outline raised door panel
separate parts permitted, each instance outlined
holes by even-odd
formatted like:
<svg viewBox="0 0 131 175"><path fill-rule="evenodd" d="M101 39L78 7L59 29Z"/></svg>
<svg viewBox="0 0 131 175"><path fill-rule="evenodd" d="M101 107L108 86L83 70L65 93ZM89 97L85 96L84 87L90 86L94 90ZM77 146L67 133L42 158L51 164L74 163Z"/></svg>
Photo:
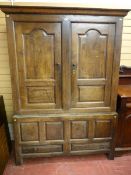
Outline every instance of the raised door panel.
<svg viewBox="0 0 131 175"><path fill-rule="evenodd" d="M72 121L71 124L71 139L86 139L88 136L88 128L87 130L88 126L87 121Z"/></svg>
<svg viewBox="0 0 131 175"><path fill-rule="evenodd" d="M46 126L45 131L46 129L46 139L49 140L63 140L64 136L63 138L63 122L46 122Z"/></svg>
<svg viewBox="0 0 131 175"><path fill-rule="evenodd" d="M86 108L97 107L102 108L102 112L105 108L110 110L111 102L111 89L112 71L114 47L115 25L113 24L79 23L72 23L72 48L71 77L72 108Z"/></svg>
<svg viewBox="0 0 131 175"><path fill-rule="evenodd" d="M113 130L113 120L111 119L102 119L99 115L98 119L88 119L84 121L72 121L71 124L71 137L70 142L71 140L71 152L74 153L78 151L79 152L89 150L87 151L94 150L103 150L110 149L110 142L112 138ZM108 118L108 116L105 116L105 118Z"/></svg>
<svg viewBox="0 0 131 175"><path fill-rule="evenodd" d="M44 121L47 120L43 117L40 122L38 118L35 118L34 122L33 120L32 122L29 118L25 123L25 121L21 122L18 124L19 128L18 130L19 136L19 140L22 145L22 153L26 154L31 153L47 153L49 154L55 152L57 153L61 152L62 154L63 150L63 145L62 145L64 137L63 134L63 122L59 121L57 122L56 120L55 122L51 121Z"/></svg>
<svg viewBox="0 0 131 175"><path fill-rule="evenodd" d="M38 141L39 140L38 127L38 123L33 122L31 123L21 123L20 127L21 133L21 141Z"/></svg>
<svg viewBox="0 0 131 175"><path fill-rule="evenodd" d="M103 119L105 120L96 120L95 123L95 138L107 138L111 137L112 133L112 128L113 130L112 125L112 121L110 120Z"/></svg>
<svg viewBox="0 0 131 175"><path fill-rule="evenodd" d="M19 80L19 92L21 109L59 109L61 108L61 23L34 23L16 22L15 25L16 48L17 58L17 63L18 67L17 68Z"/></svg>

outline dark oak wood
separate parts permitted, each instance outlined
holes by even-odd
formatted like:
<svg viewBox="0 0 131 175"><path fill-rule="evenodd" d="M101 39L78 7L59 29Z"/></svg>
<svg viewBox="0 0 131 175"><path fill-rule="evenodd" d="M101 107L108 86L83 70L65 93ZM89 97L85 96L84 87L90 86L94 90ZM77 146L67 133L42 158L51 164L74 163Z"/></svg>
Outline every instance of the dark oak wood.
<svg viewBox="0 0 131 175"><path fill-rule="evenodd" d="M131 149L131 68L129 67L122 66L120 69L119 85L118 92L117 108L118 114L118 124L117 129L116 146L116 151L126 151Z"/></svg>
<svg viewBox="0 0 131 175"><path fill-rule="evenodd" d="M14 109L14 126L15 144L16 164L21 164L24 158L28 157L43 156L66 155L76 155L105 152L109 154L109 159L114 159L114 140L117 117L116 108L117 87L119 70L121 39L123 17L127 14L128 10L90 9L73 8L25 7L1 7L2 11L6 13L7 28L12 82Z"/></svg>
<svg viewBox="0 0 131 175"><path fill-rule="evenodd" d="M6 135L7 141L9 152L11 152L12 146L10 135L9 130L7 118L6 113L4 101L3 96L0 96L0 125L4 124L5 131Z"/></svg>
<svg viewBox="0 0 131 175"><path fill-rule="evenodd" d="M11 141L10 137L9 132L7 121L5 109L3 98L4 97L0 96L0 174L3 174L4 169L9 158L9 153L10 155L12 144L11 146Z"/></svg>
<svg viewBox="0 0 131 175"><path fill-rule="evenodd" d="M0 124L0 174L3 174L3 172L5 168L7 162L9 158L9 153L7 139L5 129L5 127L3 123L1 126Z"/></svg>

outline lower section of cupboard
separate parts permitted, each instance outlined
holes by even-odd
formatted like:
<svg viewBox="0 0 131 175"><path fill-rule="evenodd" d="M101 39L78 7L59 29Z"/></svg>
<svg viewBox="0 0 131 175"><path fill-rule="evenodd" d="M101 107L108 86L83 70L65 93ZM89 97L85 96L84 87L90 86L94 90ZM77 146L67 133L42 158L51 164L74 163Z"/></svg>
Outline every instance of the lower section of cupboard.
<svg viewBox="0 0 131 175"><path fill-rule="evenodd" d="M100 152L109 153L109 158L112 159L114 158L114 140L116 121L116 113L111 114L66 114L59 114L37 115L14 115L14 126L15 146L16 164L20 164L23 162L23 158L32 157L48 156L63 155L78 155L85 154L96 153Z"/></svg>

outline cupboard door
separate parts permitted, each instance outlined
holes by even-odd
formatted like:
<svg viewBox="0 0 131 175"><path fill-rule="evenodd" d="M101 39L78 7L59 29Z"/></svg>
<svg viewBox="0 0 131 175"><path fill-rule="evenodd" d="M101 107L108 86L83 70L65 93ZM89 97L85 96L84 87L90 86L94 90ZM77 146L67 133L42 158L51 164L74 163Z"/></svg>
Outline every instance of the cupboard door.
<svg viewBox="0 0 131 175"><path fill-rule="evenodd" d="M32 23L22 22L16 22L15 25L16 48L17 56L17 62L18 66L17 68L19 80L19 92L21 109L61 109L61 23L36 23L30 22Z"/></svg>
<svg viewBox="0 0 131 175"><path fill-rule="evenodd" d="M102 108L102 110L106 109L110 110L111 102L111 86L112 76L113 54L114 42L115 28L115 24L87 23L72 23L72 53L71 78L72 108L88 108L95 107Z"/></svg>

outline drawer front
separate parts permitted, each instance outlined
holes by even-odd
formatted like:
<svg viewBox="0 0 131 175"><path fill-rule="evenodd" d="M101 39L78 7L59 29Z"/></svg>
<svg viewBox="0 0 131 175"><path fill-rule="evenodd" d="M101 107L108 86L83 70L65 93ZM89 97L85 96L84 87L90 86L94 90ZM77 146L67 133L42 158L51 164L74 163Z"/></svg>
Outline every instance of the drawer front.
<svg viewBox="0 0 131 175"><path fill-rule="evenodd" d="M18 117L14 119L15 131L16 142L18 142L18 144L22 146L22 151L24 154L29 153L45 153L60 152L64 154L66 154L77 151L86 150L106 150L110 148L110 144L112 140L114 134L115 124L115 118L112 116L106 115L104 116L86 116L54 117L44 117L22 118Z"/></svg>

